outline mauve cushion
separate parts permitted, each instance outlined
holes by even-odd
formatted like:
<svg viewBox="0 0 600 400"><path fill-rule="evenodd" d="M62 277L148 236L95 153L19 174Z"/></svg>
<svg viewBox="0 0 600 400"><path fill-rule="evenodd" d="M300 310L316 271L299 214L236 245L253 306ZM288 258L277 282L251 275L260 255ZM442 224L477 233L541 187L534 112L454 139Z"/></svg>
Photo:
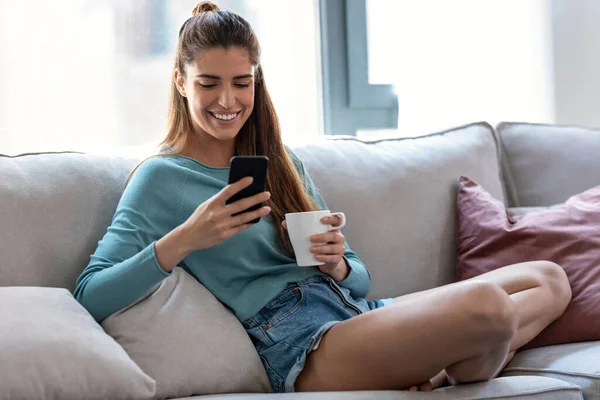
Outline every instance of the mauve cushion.
<svg viewBox="0 0 600 400"><path fill-rule="evenodd" d="M549 260L561 265L566 272L572 289L572 300L565 313L530 342L525 348L530 348L556 344L600 339L600 185L568 199L563 205L523 215L510 215L501 201L494 198L482 187L466 177L461 177L457 201L458 241L458 253L457 272L459 280L464 280L507 265L536 260Z"/></svg>

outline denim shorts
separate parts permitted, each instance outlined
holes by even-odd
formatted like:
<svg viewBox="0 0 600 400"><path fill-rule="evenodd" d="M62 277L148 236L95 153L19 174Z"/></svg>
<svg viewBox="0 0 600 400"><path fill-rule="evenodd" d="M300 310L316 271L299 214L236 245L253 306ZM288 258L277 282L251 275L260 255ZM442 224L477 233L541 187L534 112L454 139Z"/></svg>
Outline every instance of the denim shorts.
<svg viewBox="0 0 600 400"><path fill-rule="evenodd" d="M300 282L288 284L285 289L254 316L242 322L256 349L265 368L274 392L294 392L294 383L303 368L308 355L317 348L324 334L332 327L338 323L373 309L394 303L394 299L386 299L371 301L352 298L348 289L340 286L327 275L317 275Z"/></svg>

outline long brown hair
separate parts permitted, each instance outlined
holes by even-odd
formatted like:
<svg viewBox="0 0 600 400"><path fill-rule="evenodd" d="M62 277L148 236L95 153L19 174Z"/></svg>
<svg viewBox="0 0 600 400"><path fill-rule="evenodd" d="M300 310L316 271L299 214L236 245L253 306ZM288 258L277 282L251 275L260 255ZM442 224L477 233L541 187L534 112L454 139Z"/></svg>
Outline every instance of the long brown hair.
<svg viewBox="0 0 600 400"><path fill-rule="evenodd" d="M280 243L290 255L294 254L289 238L282 225L286 213L318 210L316 203L306 191L302 180L282 142L279 121L266 86L260 61L260 46L253 30L247 21L233 12L219 9L217 5L209 1L198 3L192 12L193 16L184 23L179 32L179 39L174 67L185 76L186 66L194 62L202 51L218 47L229 48L233 46L243 48L247 53L255 69L255 86L254 109L235 139L235 155L265 155L270 159L265 189L271 193L271 198L266 204L272 208L271 214ZM172 151L161 153L157 156L167 156L179 154L192 142L194 133L190 117L187 98L180 94L173 78L171 88L167 135L160 145L170 147ZM139 166L131 172L127 181Z"/></svg>

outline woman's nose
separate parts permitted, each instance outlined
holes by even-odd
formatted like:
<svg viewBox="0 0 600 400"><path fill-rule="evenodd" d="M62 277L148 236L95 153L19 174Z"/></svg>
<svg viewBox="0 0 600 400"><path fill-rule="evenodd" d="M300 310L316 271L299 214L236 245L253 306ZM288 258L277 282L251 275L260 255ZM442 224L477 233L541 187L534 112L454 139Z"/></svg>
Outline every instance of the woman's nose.
<svg viewBox="0 0 600 400"><path fill-rule="evenodd" d="M235 103L235 97L233 91L229 88L224 88L221 92L219 98L219 105L223 107L224 108L232 108Z"/></svg>

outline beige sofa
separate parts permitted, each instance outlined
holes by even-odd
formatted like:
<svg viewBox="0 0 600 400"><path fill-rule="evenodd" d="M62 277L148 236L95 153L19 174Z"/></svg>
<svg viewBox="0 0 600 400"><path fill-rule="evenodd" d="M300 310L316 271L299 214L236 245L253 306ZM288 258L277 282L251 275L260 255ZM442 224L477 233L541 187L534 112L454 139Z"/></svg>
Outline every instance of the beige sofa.
<svg viewBox="0 0 600 400"><path fill-rule="evenodd" d="M76 280L111 221L127 174L140 158L71 153L0 156L0 399L153 398L197 396L193 398L252 399L300 398L315 399L575 399L600 400L600 341L547 347L519 353L500 377L489 382L440 389L429 394L400 391L356 392L276 395L268 393L264 370L241 326L202 286L181 270L150 291L144 298L98 325L70 295ZM600 184L600 132L583 128L504 123L494 129L486 123L476 123L434 135L411 139L387 139L367 143L343 137L295 148L332 210L345 212L349 220L343 234L372 272L372 298L397 296L453 282L455 274L455 196L458 176L466 175L483 185L489 192L512 207L544 206L560 203L575 193Z"/></svg>

